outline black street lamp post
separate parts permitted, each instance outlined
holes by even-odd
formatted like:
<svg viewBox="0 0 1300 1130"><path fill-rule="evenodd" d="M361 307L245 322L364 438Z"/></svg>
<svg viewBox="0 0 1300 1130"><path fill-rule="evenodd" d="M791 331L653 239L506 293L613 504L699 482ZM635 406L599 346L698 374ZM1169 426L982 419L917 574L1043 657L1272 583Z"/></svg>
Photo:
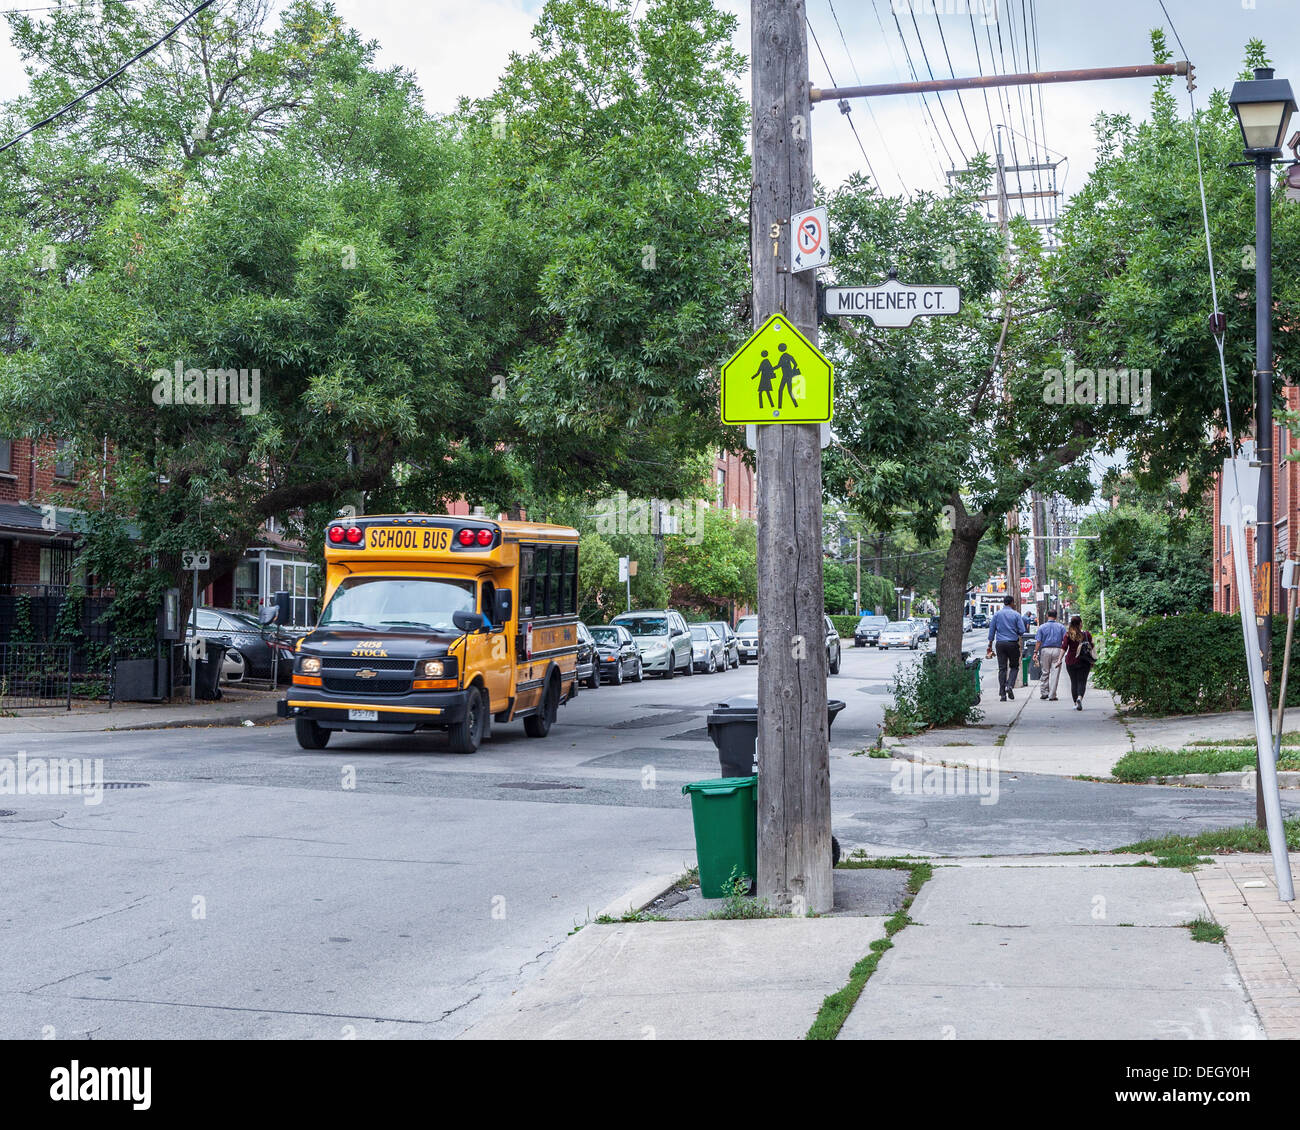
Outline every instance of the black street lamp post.
<svg viewBox="0 0 1300 1130"><path fill-rule="evenodd" d="M1239 120L1246 156L1254 161L1256 181L1256 446L1260 472L1256 535L1256 621L1266 687L1270 677L1274 566L1274 516L1273 501L1274 467L1272 406L1273 394L1272 292L1272 165L1281 155L1282 140L1296 106L1289 81L1276 79L1272 68L1256 67L1254 79L1235 82L1230 103ZM1257 786L1257 815L1263 827L1262 793Z"/></svg>

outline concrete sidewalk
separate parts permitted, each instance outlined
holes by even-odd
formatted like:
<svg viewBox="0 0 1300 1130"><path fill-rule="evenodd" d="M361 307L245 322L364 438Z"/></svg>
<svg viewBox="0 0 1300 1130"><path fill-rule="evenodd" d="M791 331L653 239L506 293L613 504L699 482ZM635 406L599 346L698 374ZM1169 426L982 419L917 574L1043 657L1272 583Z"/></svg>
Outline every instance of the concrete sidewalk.
<svg viewBox="0 0 1300 1130"><path fill-rule="evenodd" d="M276 701L283 696L283 689L279 692L223 688L223 699L213 702L148 704L134 703L116 704L110 709L107 703L74 703L72 709L46 708L23 710L11 717L0 717L0 734L85 732L159 729L181 727L231 726L263 723L276 720Z"/></svg>
<svg viewBox="0 0 1300 1130"><path fill-rule="evenodd" d="M1038 681L1014 687L1015 699L1003 703L998 699L996 661L984 660L981 667L982 699L979 708L984 717L975 725L940 729L903 739L887 738L884 745L897 757L918 761L994 765L1002 771L1108 778L1116 761L1135 748L1129 721L1120 717L1112 694L1090 684L1079 712L1070 700L1068 676L1062 673L1057 702L1040 698Z"/></svg>
<svg viewBox="0 0 1300 1130"><path fill-rule="evenodd" d="M909 910L910 923L895 935L840 1032L839 1039L1252 1039L1300 1036L1300 939L1291 909L1279 909L1273 890L1259 887L1255 911L1243 911L1223 868L1206 867L1205 878L1173 869L1137 866L1141 857L1097 855L933 860L934 874ZM589 924L564 943L550 966L516 993L509 1007L472 1026L461 1038L605 1039L609 1038L796 1039L805 1036L826 996L846 986L852 967L885 932L881 917ZM1194 941L1186 924L1213 912L1241 915L1229 928L1229 945ZM1255 917L1268 924L1270 954L1258 948L1265 926L1256 930ZM1257 862L1243 864L1239 874L1257 882Z"/></svg>
<svg viewBox="0 0 1300 1130"><path fill-rule="evenodd" d="M910 910L912 924L896 936L841 1031L840 1039L1258 1039L1264 1033L1241 978L1223 944L1194 941L1184 923L1209 914L1193 875L1167 868L1080 866L1044 856L1035 867L997 868L938 867Z"/></svg>

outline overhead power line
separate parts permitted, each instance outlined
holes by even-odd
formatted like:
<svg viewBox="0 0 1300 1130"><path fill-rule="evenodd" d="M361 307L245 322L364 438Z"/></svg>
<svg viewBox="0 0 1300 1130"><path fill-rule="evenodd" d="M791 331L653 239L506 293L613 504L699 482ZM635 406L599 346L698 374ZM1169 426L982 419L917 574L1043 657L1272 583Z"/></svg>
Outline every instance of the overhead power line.
<svg viewBox="0 0 1300 1130"><path fill-rule="evenodd" d="M848 103L844 102L841 106L866 164L872 180L879 190L881 183L871 164L870 159L858 133L849 112ZM822 47L810 20L805 15L805 20L819 55L833 84L834 78Z"/></svg>
<svg viewBox="0 0 1300 1130"><path fill-rule="evenodd" d="M98 91L102 89L119 77L132 65L155 50L163 43L170 39L185 24L212 4L216 0L205 0L183 17L163 35L124 63L114 72L50 115L37 122L21 133L0 147L2 153L39 129L54 122Z"/></svg>

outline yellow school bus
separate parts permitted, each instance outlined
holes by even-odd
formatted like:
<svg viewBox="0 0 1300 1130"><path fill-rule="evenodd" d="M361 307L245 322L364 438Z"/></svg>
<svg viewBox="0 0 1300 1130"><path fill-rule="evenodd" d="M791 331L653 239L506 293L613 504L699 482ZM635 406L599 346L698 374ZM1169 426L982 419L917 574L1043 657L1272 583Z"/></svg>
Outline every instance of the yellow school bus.
<svg viewBox="0 0 1300 1130"><path fill-rule="evenodd" d="M560 705L577 695L577 530L553 525L437 515L407 514L339 519L325 530L326 583L319 623L298 645L289 692L277 708L280 716L294 718L298 743L305 749L323 749L333 731L409 733L419 730L447 730L452 751L471 754L490 733L492 724L522 720L529 736L545 737L554 722Z"/></svg>

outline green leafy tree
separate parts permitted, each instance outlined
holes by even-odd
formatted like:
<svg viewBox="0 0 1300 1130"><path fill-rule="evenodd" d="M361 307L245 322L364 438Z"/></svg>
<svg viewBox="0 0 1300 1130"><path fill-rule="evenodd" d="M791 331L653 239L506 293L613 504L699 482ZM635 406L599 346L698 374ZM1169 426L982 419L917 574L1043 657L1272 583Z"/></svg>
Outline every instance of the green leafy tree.
<svg viewBox="0 0 1300 1130"><path fill-rule="evenodd" d="M709 615L729 617L732 606L753 605L757 598L757 530L754 522L741 518L733 518L728 510L703 507L697 519L697 530L665 537L665 573L671 588L673 604Z"/></svg>

